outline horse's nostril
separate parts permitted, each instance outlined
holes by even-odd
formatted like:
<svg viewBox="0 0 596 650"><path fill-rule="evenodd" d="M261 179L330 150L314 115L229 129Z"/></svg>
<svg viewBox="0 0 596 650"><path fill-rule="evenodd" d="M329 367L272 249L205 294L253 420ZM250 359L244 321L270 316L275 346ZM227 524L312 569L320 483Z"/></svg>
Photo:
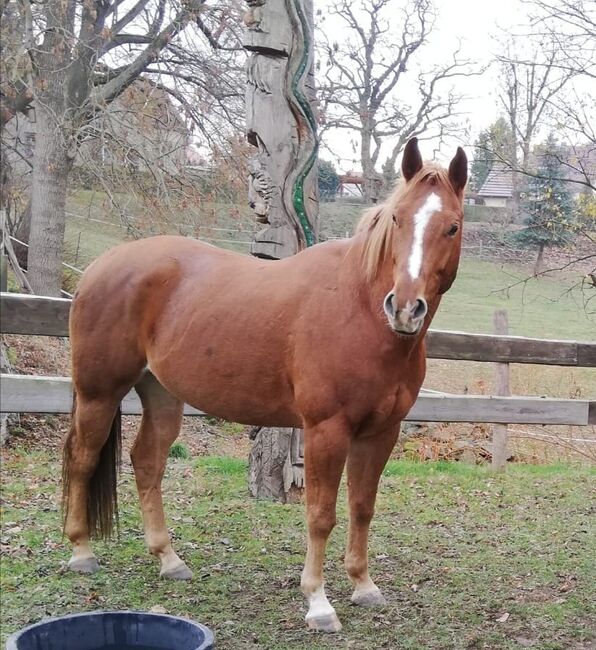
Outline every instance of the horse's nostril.
<svg viewBox="0 0 596 650"><path fill-rule="evenodd" d="M414 319L419 319L423 318L426 314L428 309L427 304L425 300L421 298L418 298L411 312Z"/></svg>
<svg viewBox="0 0 596 650"><path fill-rule="evenodd" d="M387 314L393 317L395 316L394 294L393 292L389 292L386 297L384 303L384 309Z"/></svg>

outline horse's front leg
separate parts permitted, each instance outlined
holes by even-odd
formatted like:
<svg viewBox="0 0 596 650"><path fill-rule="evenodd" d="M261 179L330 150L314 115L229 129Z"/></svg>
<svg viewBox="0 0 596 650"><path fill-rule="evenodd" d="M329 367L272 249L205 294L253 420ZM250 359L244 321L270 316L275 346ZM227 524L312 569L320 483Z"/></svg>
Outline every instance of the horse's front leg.
<svg viewBox="0 0 596 650"><path fill-rule="evenodd" d="M325 551L328 538L336 522L336 509L337 493L347 454L349 444L350 430L343 418L333 418L315 426L305 428L305 475L307 522L308 529L307 552L301 580L302 591L307 600L309 609L305 619L309 628L326 632L337 632L342 628L334 609L327 599L324 588L323 569Z"/></svg>
<svg viewBox="0 0 596 650"><path fill-rule="evenodd" d="M381 592L369 576L368 563L368 544L370 523L373 515L380 476L399 435L399 426L378 434L353 440L348 455L348 488L350 515L347 550L345 556L345 565L348 575L354 586L354 591L351 599L354 604L369 607L381 606L385 604L385 600Z"/></svg>

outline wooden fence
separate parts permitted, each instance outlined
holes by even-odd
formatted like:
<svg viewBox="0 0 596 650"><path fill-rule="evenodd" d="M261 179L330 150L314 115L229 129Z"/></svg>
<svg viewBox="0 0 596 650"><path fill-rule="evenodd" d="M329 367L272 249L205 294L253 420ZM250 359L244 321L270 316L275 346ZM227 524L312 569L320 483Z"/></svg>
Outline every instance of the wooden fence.
<svg viewBox="0 0 596 650"><path fill-rule="evenodd" d="M512 396L458 395L423 392L409 414L407 420L439 422L473 422L513 424L596 425L596 401ZM512 336L476 334L431 330L428 335L428 357L432 358L500 363L516 363L587 367L596 367L596 343L558 340L546 340ZM37 335L67 337L70 300L20 294L0 293L0 332L6 334ZM3 374L0 383L0 413L70 413L72 397L70 379L65 377L47 377ZM141 410L140 403L135 393L131 392L123 401L123 413L138 414ZM203 415L200 411L186 406L186 415Z"/></svg>

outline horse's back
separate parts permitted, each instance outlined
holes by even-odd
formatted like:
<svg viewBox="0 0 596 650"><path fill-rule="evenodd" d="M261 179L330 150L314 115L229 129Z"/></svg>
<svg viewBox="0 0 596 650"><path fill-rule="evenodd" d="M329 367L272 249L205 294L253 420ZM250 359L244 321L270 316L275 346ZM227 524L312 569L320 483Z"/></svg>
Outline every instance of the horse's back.
<svg viewBox="0 0 596 650"><path fill-rule="evenodd" d="M191 267L199 265L216 267L218 258L227 257L227 252L195 240L172 236L158 236L122 244L108 251L95 260L83 274L74 296L70 314L70 332L75 382L79 381L87 385L101 388L101 377L92 370L99 366L121 372L123 383L127 383L146 363L146 344L152 322L170 299ZM85 376L86 369L91 369L94 378Z"/></svg>

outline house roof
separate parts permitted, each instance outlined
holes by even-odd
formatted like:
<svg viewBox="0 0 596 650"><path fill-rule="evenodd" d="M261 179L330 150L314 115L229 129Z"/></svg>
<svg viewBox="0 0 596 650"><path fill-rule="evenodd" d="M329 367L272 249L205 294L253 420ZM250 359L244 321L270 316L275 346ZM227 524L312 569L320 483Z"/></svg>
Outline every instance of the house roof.
<svg viewBox="0 0 596 650"><path fill-rule="evenodd" d="M503 165L494 164L489 173L484 183L477 194L481 197L489 197L510 198L513 193L513 178L511 170Z"/></svg>

